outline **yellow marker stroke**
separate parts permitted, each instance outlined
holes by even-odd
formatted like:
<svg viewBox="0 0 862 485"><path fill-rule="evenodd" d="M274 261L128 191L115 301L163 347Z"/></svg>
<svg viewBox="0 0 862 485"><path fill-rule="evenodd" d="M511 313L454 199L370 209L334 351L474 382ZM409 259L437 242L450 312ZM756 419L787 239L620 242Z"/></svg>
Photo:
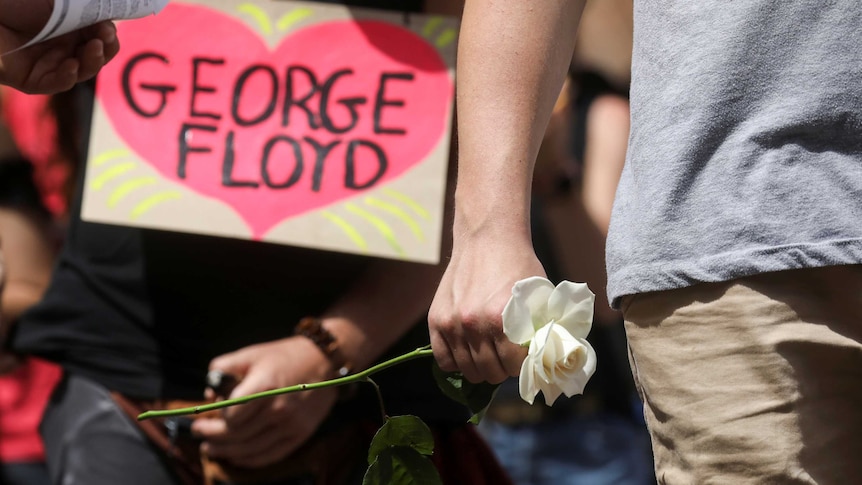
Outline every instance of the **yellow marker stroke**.
<svg viewBox="0 0 862 485"><path fill-rule="evenodd" d="M332 212L326 211L322 211L322 215L327 219L336 225L363 251L367 251L367 243L357 230L345 220Z"/></svg>
<svg viewBox="0 0 862 485"><path fill-rule="evenodd" d="M123 183L111 194L107 204L110 208L114 208L126 195L141 187L155 184L158 180L154 177L142 177L133 179Z"/></svg>
<svg viewBox="0 0 862 485"><path fill-rule="evenodd" d="M411 217L411 216L399 207L372 197L366 197L364 200L365 204L385 211L402 220L411 230L421 243L424 239L423 233L420 227Z"/></svg>
<svg viewBox="0 0 862 485"><path fill-rule="evenodd" d="M431 37L433 33L442 23L444 19L438 16L430 18L423 28L422 31L423 36L427 37Z"/></svg>
<svg viewBox="0 0 862 485"><path fill-rule="evenodd" d="M129 162L113 166L94 178L90 185L92 190L99 190L108 182L135 168L136 164L133 162Z"/></svg>
<svg viewBox="0 0 862 485"><path fill-rule="evenodd" d="M157 205L171 200L175 200L180 198L182 194L177 191L166 191L168 192L163 192L152 195L136 205L131 212L130 215L132 219L136 219Z"/></svg>
<svg viewBox="0 0 862 485"><path fill-rule="evenodd" d="M268 35L272 33L272 28L270 20L267 14L257 5L250 3L243 3L238 6L237 9L240 13L245 13L249 15L254 19L261 31Z"/></svg>
<svg viewBox="0 0 862 485"><path fill-rule="evenodd" d="M92 162L94 166L100 166L114 159L124 157L131 155L131 152L127 149L121 148L107 151L95 157Z"/></svg>
<svg viewBox="0 0 862 485"><path fill-rule="evenodd" d="M306 8L297 8L288 13L287 13L280 18L277 23L277 27L279 31L284 32L290 29L295 24L313 14L313 10Z"/></svg>
<svg viewBox="0 0 862 485"><path fill-rule="evenodd" d="M387 195L403 203L408 206L420 217L427 220L430 219L429 213L411 198L407 195L390 188L384 188L383 192Z"/></svg>
<svg viewBox="0 0 862 485"><path fill-rule="evenodd" d="M457 35L457 31L453 28L447 28L436 40L436 46L439 48L444 48L450 44L456 39Z"/></svg>
<svg viewBox="0 0 862 485"><path fill-rule="evenodd" d="M404 255L404 251L398 243L392 230L383 220L353 204L349 203L344 205L348 211L363 218L374 226L392 248L400 255Z"/></svg>

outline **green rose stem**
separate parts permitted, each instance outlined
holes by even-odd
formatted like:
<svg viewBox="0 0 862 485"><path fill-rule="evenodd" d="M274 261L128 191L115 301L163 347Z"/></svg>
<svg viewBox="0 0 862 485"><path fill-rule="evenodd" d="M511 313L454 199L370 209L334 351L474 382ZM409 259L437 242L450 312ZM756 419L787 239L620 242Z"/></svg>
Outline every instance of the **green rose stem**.
<svg viewBox="0 0 862 485"><path fill-rule="evenodd" d="M371 384L375 390L378 402L379 408L381 412L382 422L386 422L389 418L387 413L385 409L384 400L379 385L373 380L369 377L365 377L365 382Z"/></svg>
<svg viewBox="0 0 862 485"><path fill-rule="evenodd" d="M140 421L155 418L159 418L201 413L209 411L246 403L258 399L289 393L339 386L359 382L370 382L369 376L396 365L422 357L434 355L429 345L412 351L383 362L351 375L321 382L306 384L301 384L262 392L209 404L170 410L161 410L147 411L136 417ZM380 398L378 390L378 400Z"/></svg>

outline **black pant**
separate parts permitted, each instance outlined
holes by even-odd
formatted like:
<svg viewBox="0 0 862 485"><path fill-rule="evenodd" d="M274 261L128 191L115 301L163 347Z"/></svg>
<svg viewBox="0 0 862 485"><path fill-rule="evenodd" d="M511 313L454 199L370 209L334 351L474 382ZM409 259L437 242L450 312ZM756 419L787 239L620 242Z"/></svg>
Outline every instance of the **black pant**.
<svg viewBox="0 0 862 485"><path fill-rule="evenodd" d="M47 407L39 430L45 443L46 458L52 483L66 485L181 485L161 456L135 425L114 402L107 389L85 378L67 375L57 387Z"/></svg>
<svg viewBox="0 0 862 485"><path fill-rule="evenodd" d="M0 485L49 485L50 483L45 465L42 463L16 463L0 463Z"/></svg>

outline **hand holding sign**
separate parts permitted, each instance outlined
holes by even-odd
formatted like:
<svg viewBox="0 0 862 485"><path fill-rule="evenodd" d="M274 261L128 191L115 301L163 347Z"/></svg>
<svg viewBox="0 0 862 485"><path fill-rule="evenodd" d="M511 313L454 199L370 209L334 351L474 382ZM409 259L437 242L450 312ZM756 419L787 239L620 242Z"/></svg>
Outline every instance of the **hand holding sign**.
<svg viewBox="0 0 862 485"><path fill-rule="evenodd" d="M0 53L9 52L5 55L0 55L0 84L5 84L28 93L52 93L69 89L76 83L92 78L119 50L115 26L110 22L100 22L86 28L72 31L26 49L22 49L51 15L51 2L32 2L24 0L0 0Z"/></svg>

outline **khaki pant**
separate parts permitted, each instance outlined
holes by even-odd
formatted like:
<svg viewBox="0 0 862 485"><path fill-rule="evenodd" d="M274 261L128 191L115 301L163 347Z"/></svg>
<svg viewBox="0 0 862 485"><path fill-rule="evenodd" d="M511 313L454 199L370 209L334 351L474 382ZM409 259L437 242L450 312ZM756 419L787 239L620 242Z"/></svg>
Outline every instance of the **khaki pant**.
<svg viewBox="0 0 862 485"><path fill-rule="evenodd" d="M701 284L678 290L641 294L625 298L622 305L629 342L632 369L645 405L645 415L650 431L659 483L678 484L862 484L862 266L854 265L769 273L722 283Z"/></svg>

